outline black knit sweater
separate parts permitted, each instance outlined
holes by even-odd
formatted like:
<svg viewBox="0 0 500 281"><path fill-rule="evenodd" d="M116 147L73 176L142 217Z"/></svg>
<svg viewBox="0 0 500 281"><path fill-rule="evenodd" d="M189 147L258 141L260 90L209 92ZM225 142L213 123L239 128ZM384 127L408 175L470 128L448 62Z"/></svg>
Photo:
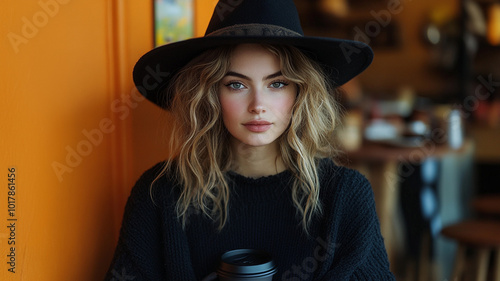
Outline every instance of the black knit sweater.
<svg viewBox="0 0 500 281"><path fill-rule="evenodd" d="M304 232L291 197L292 172L287 171L271 176L254 179L244 177L235 173L228 173L231 191L228 220L222 231L217 231L217 227L207 216L196 214L191 215L184 231L175 214L176 186L164 177L153 186L152 201L150 195L150 184L160 170L160 164L145 172L133 189L127 203L115 255L105 280L148 280L199 281L216 269L220 255L228 250L244 248L265 250L273 256L279 270L272 280L336 280L395 280L390 270L376 212L372 190L367 180L356 171L335 165L331 160L322 160L320 166L322 215L315 217L310 226L308 235Z"/></svg>

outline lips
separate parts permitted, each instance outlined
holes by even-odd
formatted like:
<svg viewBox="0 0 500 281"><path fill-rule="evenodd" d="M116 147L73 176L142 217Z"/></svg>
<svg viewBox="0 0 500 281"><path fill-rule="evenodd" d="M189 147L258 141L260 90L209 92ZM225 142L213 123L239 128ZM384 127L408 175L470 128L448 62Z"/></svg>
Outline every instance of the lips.
<svg viewBox="0 0 500 281"><path fill-rule="evenodd" d="M273 124L267 121L251 121L243 124L249 131L254 132L264 132L271 128L272 125Z"/></svg>

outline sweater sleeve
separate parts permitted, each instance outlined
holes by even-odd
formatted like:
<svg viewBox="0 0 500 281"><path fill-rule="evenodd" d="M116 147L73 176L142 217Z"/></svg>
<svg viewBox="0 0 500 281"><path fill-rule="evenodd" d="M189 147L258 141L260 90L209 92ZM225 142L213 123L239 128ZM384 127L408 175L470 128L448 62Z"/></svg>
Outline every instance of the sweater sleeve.
<svg viewBox="0 0 500 281"><path fill-rule="evenodd" d="M112 262L105 277L105 281L128 280L140 281L145 280L165 280L170 281L195 280L190 261L189 251L185 237L179 222L175 218L173 213L168 210L169 203L164 196L166 190L160 190L168 187L163 184L159 186L155 185L152 192L150 186L159 171L158 166L143 174L133 188L126 204L119 238Z"/></svg>
<svg viewBox="0 0 500 281"><path fill-rule="evenodd" d="M373 192L367 179L356 171L347 169L340 169L343 173L343 180L339 182L341 208L335 208L341 213L341 217L335 216L338 220L336 227L336 238L330 239L335 242L335 249L334 260L329 270L321 280L326 281L333 280L338 281L342 280L349 281L380 281L391 281L395 280L394 275L390 272L388 259L380 229L379 221L376 212Z"/></svg>

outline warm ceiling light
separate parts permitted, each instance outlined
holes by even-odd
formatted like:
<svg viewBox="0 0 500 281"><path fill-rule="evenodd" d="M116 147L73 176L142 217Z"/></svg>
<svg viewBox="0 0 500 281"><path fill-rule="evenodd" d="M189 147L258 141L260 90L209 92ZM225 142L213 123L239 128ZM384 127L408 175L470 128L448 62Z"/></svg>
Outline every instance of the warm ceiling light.
<svg viewBox="0 0 500 281"><path fill-rule="evenodd" d="M327 13L328 14L341 18L347 16L349 12L349 8L347 3L346 0L321 0L320 5L322 11Z"/></svg>
<svg viewBox="0 0 500 281"><path fill-rule="evenodd" d="M487 36L488 42L492 45L500 45L500 4L493 4L489 7L488 16L488 29Z"/></svg>

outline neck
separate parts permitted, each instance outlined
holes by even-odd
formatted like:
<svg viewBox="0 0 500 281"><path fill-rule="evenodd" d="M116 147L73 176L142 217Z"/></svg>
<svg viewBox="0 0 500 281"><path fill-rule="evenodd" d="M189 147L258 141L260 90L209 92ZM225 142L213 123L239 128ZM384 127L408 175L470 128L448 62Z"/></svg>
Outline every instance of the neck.
<svg viewBox="0 0 500 281"><path fill-rule="evenodd" d="M284 171L286 168L278 152L278 144L275 142L269 145L257 147L247 145L240 143L235 144L234 140L231 144L233 159L233 165L232 169L239 174L247 177L256 178L273 175Z"/></svg>

